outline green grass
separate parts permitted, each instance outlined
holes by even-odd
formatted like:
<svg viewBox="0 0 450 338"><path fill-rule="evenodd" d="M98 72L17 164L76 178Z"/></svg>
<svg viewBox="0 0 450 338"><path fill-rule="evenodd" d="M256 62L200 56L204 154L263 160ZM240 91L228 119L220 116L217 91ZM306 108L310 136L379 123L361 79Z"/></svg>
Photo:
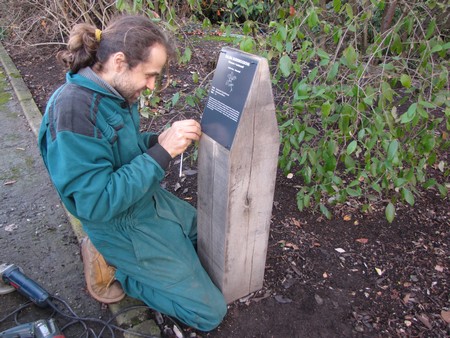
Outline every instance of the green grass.
<svg viewBox="0 0 450 338"><path fill-rule="evenodd" d="M9 172L5 174L0 176L0 180L11 181L18 180L20 177L20 168L16 167L10 167L9 170Z"/></svg>
<svg viewBox="0 0 450 338"><path fill-rule="evenodd" d="M223 36L213 35L207 35L203 37L206 41L217 41L221 42L232 43L234 42L234 38L232 37Z"/></svg>
<svg viewBox="0 0 450 338"><path fill-rule="evenodd" d="M2 105L8 102L11 98L11 94L5 91L6 85L6 76L4 72L2 71L0 71L0 105Z"/></svg>
<svg viewBox="0 0 450 338"><path fill-rule="evenodd" d="M27 156L25 159L25 163L28 169L29 167L30 169L34 166L34 162L35 162L33 158L31 156Z"/></svg>
<svg viewBox="0 0 450 338"><path fill-rule="evenodd" d="M11 94L6 92L1 92L0 95L0 105L4 105L5 103L9 102L11 98Z"/></svg>

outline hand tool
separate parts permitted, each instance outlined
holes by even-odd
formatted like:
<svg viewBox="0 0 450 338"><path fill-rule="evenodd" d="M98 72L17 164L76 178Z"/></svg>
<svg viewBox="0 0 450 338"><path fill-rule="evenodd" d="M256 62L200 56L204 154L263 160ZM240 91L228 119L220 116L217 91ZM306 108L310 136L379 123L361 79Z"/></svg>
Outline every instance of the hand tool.
<svg viewBox="0 0 450 338"><path fill-rule="evenodd" d="M0 267L0 278L5 285L11 286L38 306L41 307L47 307L48 305L49 293L44 289L37 283L28 277L23 273L23 270L13 264L2 264Z"/></svg>
<svg viewBox="0 0 450 338"><path fill-rule="evenodd" d="M43 320L43 319L28 323L17 326L7 330L0 333L0 338L65 338L57 326L53 318L48 320Z"/></svg>
<svg viewBox="0 0 450 338"><path fill-rule="evenodd" d="M2 295L10 293L16 290L14 287L8 284L4 283L1 277L1 274L4 269L9 265L4 263L2 264L0 264L0 295Z"/></svg>

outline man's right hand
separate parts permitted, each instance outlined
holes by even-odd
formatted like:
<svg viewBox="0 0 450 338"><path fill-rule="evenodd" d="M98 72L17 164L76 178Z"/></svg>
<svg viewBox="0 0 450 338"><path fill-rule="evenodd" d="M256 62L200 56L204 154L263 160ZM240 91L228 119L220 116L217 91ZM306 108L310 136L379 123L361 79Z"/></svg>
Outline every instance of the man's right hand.
<svg viewBox="0 0 450 338"><path fill-rule="evenodd" d="M201 134L201 126L196 120L191 119L189 120L185 120L174 122L171 127L167 129L159 135L158 139L158 143L169 153L172 158L184 152L190 144L194 141L199 141Z"/></svg>

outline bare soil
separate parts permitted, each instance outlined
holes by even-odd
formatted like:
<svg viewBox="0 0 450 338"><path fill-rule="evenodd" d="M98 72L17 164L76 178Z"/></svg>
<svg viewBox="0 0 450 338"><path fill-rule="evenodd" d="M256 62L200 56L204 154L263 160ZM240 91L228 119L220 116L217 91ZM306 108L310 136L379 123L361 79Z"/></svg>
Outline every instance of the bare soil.
<svg viewBox="0 0 450 338"><path fill-rule="evenodd" d="M442 198L432 189L422 193L413 207L407 206L400 207L393 223L387 223L382 210L363 215L353 203L333 208L334 218L329 221L311 210L299 212L296 207L296 186L303 184L296 178L288 179L280 171L277 176L264 286L261 291L231 304L226 318L216 330L207 334L197 333L204 337L446 337L450 335L449 313L450 307L449 250L450 210L449 198ZM56 47L20 48L6 46L42 112L53 89L64 82L64 70L55 62ZM192 81L192 71L198 71L201 79L213 70L221 47L219 43L200 39L196 43L196 51L189 65L174 67L171 72L178 85L173 90L197 86ZM185 162L183 170L191 169L183 182L178 181L178 165L176 159L167 172L165 188L196 206L196 179L194 161ZM142 120L142 128L156 130L175 119L186 117L199 118L202 108L192 109L187 107L182 111L167 111L161 103L154 118ZM80 309L90 304L79 304ZM39 262L41 257L33 256ZM170 90L166 95L170 99Z"/></svg>

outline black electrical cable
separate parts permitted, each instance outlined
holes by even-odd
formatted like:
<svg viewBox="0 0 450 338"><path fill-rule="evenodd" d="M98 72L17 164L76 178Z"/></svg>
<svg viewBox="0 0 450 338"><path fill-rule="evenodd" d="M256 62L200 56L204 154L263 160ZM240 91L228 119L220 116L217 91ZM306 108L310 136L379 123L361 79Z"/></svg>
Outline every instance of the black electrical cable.
<svg viewBox="0 0 450 338"><path fill-rule="evenodd" d="M24 309L33 304L31 301L22 305L18 308L12 312L8 314L4 317L0 319L0 323L4 322L5 320L14 315L15 315L14 320L17 325L21 324L17 321L17 314L21 312Z"/></svg>
<svg viewBox="0 0 450 338"><path fill-rule="evenodd" d="M85 331L83 331L87 334L86 337L88 338L89 336L88 332L91 331L93 334L94 338L96 337L95 333L92 329L88 328L84 321L81 321L77 319L72 321L70 325L68 324L61 328L62 333L65 329L70 326L74 324L80 324L84 327ZM76 314L65 301L56 297L51 298L55 299L64 304L69 311L73 316L74 317L78 317ZM57 313L67 318L64 313L61 312L61 310L57 309L49 304L54 310ZM55 305L54 302L53 305Z"/></svg>
<svg viewBox="0 0 450 338"><path fill-rule="evenodd" d="M109 329L112 338L115 338L114 330L104 321L99 319L93 318L83 317L79 317L65 301L57 297L51 295L51 299L47 299L47 304L52 308L60 315L68 319L72 319L75 323L79 323L87 330L88 328L85 322L92 322L103 325ZM69 310L70 314L70 315L65 313L55 305L55 303L51 300L55 299L65 305L65 307ZM93 337L96 338L97 336Z"/></svg>
<svg viewBox="0 0 450 338"><path fill-rule="evenodd" d="M140 309L146 309L151 310L150 308L144 305L135 305L124 308L116 313L106 321L97 318L81 317L77 315L67 302L60 298L55 296L49 296L46 302L53 311L49 318L53 317L57 314L65 318L70 320L70 322L65 324L61 329L62 332L72 326L77 324L82 325L84 331L80 336L96 338L101 338L107 329L111 333L111 338L115 338L114 330L145 338L157 338L157 336L142 333L122 328L111 323L115 319L120 315L129 311ZM21 324L18 319L19 313L26 308L34 304L33 302L27 302L19 307L11 313L0 319L0 323L4 322L5 320L14 315L14 320L17 326ZM153 309L155 316L155 320L163 335L168 326L163 326L164 322L163 315ZM182 335L182 337L186 337L184 331L178 323L174 319L169 316L164 316L167 319L176 327ZM91 322L101 325L101 330L97 336L94 330L87 325L86 322ZM64 307L66 312L58 307L56 303L60 302Z"/></svg>
<svg viewBox="0 0 450 338"><path fill-rule="evenodd" d="M113 337L115 337L114 330L145 338L157 338L158 336L151 335L138 332L127 329L125 329L111 323L112 321L120 315L129 311L140 309L146 309L150 310L150 308L145 305L136 305L127 307L121 310L116 313L106 321L101 320L93 318L82 318L78 316L64 300L59 298L55 296L51 296L52 299L62 303L71 314L72 315L68 315L63 312L51 301L48 301L50 306L59 314L73 321L65 325L62 329L63 331L69 327L78 323L82 323L85 328L85 330L89 329L88 327L84 326L85 325L84 321L90 321L95 322L103 326L101 330L97 336L94 333L94 337L98 337L102 337L106 329L108 329ZM180 326L174 319L169 316L163 316L168 319L176 326L184 338L185 336L184 331ZM160 325L158 325L163 333L164 328ZM158 312L154 311L154 312L159 314Z"/></svg>
<svg viewBox="0 0 450 338"><path fill-rule="evenodd" d="M21 325L20 321L19 321L18 317L21 311L35 304L34 302L28 301L20 306L15 310L4 317L0 319L0 323L4 322L5 320L14 315L14 323L17 325ZM55 313L54 309L51 314L50 313L49 318L52 318L54 315Z"/></svg>

